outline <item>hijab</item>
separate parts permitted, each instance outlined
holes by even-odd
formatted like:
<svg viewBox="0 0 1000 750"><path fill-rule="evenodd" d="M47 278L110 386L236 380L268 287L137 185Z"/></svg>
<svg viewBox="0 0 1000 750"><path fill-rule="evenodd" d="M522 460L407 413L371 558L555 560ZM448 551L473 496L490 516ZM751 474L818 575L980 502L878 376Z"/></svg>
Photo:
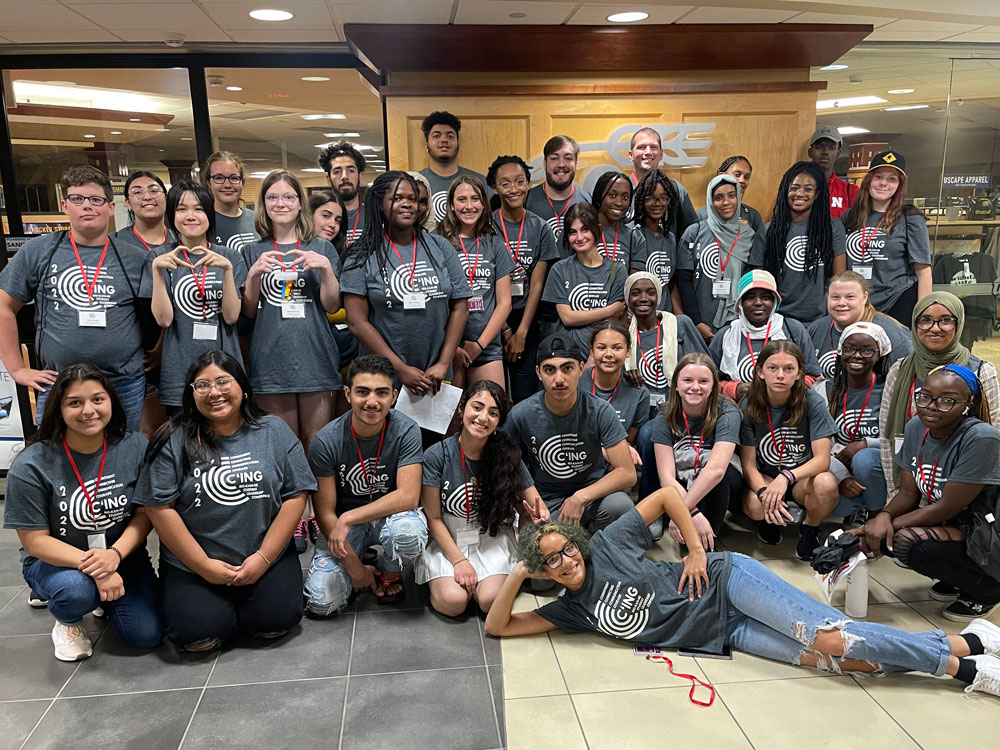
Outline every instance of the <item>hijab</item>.
<svg viewBox="0 0 1000 750"><path fill-rule="evenodd" d="M713 319L713 328L717 329L724 325L734 304L738 301L737 282L743 274L744 266L748 259L754 242L755 232L749 224L741 221L742 212L741 191L737 179L728 173L714 176L709 183L706 195L706 221L710 230L718 242L720 253L720 278L730 278L730 292L728 298L719 300ZM723 220L718 214L715 208L713 198L714 191L722 184L728 184L735 187L737 198L737 207L732 219ZM725 271L721 271L722 262L726 255L730 256ZM732 247L731 256L728 250Z"/></svg>
<svg viewBox="0 0 1000 750"><path fill-rule="evenodd" d="M669 384L678 360L677 351L677 320L675 315L669 312L656 310L656 315L661 327L661 334L664 344L661 348L661 365L662 371ZM658 307L663 293L662 284L658 276L647 272L637 272L632 274L626 279L624 293L627 304L631 287L639 280L647 280L652 283L656 293L656 300L653 307ZM632 315L629 322L629 330L631 346L631 350L625 367L626 371L633 371L638 369L638 359L640 355L639 335L636 318Z"/></svg>
<svg viewBox="0 0 1000 750"><path fill-rule="evenodd" d="M879 325L875 323L863 321L859 321L845 327L841 335L840 341L837 347L837 355L842 354L843 342L852 335L860 333L871 337L877 344L879 351L879 357L883 357L891 353L892 348L890 339L883 328Z"/></svg>

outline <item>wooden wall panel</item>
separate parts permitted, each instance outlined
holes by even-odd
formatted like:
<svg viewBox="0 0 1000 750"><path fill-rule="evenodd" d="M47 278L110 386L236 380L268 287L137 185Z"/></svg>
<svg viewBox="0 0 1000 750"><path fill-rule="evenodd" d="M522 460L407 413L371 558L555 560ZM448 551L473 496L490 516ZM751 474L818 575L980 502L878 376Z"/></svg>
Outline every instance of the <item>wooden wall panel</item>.
<svg viewBox="0 0 1000 750"><path fill-rule="evenodd" d="M524 115L505 117L490 113L481 115L460 115L462 122L459 162L463 165L485 174L488 167L497 156L503 154L527 154L531 148L529 133L530 116ZM424 137L420 126L425 115L434 110L428 110L420 114L406 117L406 141L409 169L418 170L427 166L427 157ZM426 104L433 104L435 109L441 109L435 100L428 100ZM395 169L398 162L393 158L390 162Z"/></svg>

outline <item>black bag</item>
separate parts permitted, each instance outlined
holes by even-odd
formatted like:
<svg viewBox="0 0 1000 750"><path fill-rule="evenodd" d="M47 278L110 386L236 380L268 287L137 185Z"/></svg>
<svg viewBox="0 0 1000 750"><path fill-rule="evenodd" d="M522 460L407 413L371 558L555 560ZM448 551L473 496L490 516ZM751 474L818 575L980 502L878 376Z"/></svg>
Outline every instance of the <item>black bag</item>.
<svg viewBox="0 0 1000 750"><path fill-rule="evenodd" d="M1000 494L997 494L992 502L977 498L969 505L969 527L965 529L967 553L972 561L985 570L990 571L1000 571Z"/></svg>

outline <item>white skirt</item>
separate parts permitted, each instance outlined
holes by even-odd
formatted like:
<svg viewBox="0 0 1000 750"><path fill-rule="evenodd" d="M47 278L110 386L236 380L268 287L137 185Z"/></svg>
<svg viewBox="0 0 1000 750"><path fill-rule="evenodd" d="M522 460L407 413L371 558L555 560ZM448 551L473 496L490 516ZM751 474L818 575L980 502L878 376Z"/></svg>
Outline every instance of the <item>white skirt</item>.
<svg viewBox="0 0 1000 750"><path fill-rule="evenodd" d="M512 528L505 528L500 530L495 538L480 532L478 544L459 548L472 565L480 581L489 576L509 574L517 560L516 545ZM454 567L436 542L431 541L414 565L415 579L418 584L424 584L433 579L454 576ZM464 519L455 519L457 523L449 523L452 517L445 515L444 519L454 539L455 531L454 526L465 526Z"/></svg>

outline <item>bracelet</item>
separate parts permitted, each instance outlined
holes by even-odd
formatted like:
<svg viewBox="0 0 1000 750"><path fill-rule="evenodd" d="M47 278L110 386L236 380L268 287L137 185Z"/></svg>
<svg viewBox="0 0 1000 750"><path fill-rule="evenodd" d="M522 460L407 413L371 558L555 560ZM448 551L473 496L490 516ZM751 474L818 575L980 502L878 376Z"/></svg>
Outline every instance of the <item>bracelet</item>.
<svg viewBox="0 0 1000 750"><path fill-rule="evenodd" d="M795 476L791 470L785 469L781 469L780 474L789 482L789 486L794 485L797 480Z"/></svg>
<svg viewBox="0 0 1000 750"><path fill-rule="evenodd" d="M109 547L110 550L116 553L119 559L119 563L123 562L123 556L121 552L113 545Z"/></svg>
<svg viewBox="0 0 1000 750"><path fill-rule="evenodd" d="M760 498L767 488L766 484L765 486L760 487L755 493L758 498Z"/></svg>
<svg viewBox="0 0 1000 750"><path fill-rule="evenodd" d="M895 518L891 512L887 510L884 509L879 511L874 515L876 516L880 514L885 513L889 515L890 519L894 520Z"/></svg>
<svg viewBox="0 0 1000 750"><path fill-rule="evenodd" d="M477 340L474 342L480 350L480 354L481 353L485 351L484 347L480 344L478 340Z"/></svg>
<svg viewBox="0 0 1000 750"><path fill-rule="evenodd" d="M268 559L260 549L259 549L254 552L257 554L263 559L264 559L268 566L272 566L272 561Z"/></svg>
<svg viewBox="0 0 1000 750"><path fill-rule="evenodd" d="M693 518L697 515L701 514L701 510L699 508L695 507L694 509L689 511L690 516Z"/></svg>
<svg viewBox="0 0 1000 750"><path fill-rule="evenodd" d="M464 557L459 560L453 563L453 567L455 567L462 562L469 562L467 558Z"/></svg>

